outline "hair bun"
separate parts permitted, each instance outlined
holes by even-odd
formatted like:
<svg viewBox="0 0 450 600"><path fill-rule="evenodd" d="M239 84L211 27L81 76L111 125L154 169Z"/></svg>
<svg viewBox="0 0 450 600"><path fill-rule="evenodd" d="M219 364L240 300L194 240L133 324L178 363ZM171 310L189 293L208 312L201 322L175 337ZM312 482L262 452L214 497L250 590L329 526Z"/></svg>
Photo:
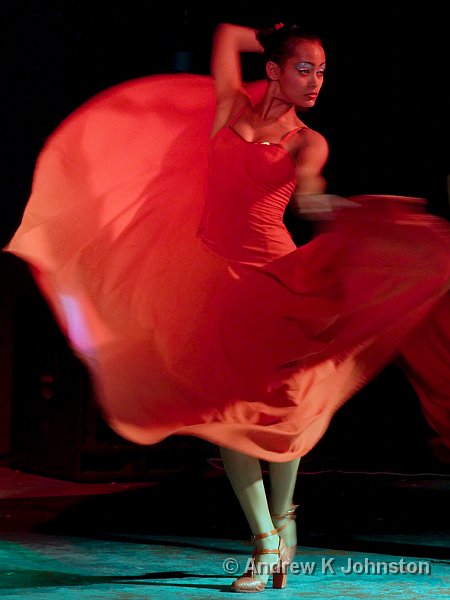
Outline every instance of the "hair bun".
<svg viewBox="0 0 450 600"><path fill-rule="evenodd" d="M263 49L266 60L272 60L277 63L282 64L293 51L297 42L303 40L316 42L323 45L319 35L311 30L299 27L297 24L285 21L279 22L270 27L259 29L256 34L256 37Z"/></svg>

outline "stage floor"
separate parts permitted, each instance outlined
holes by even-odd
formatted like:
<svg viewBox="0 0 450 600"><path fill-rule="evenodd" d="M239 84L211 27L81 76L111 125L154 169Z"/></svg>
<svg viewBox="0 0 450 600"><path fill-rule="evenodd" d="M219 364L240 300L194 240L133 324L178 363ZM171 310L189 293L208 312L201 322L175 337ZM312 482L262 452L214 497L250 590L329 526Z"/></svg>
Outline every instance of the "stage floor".
<svg viewBox="0 0 450 600"><path fill-rule="evenodd" d="M247 525L219 464L207 464L203 470L160 476L153 481L118 483L75 483L0 467L0 597L4 600L15 598L52 600L59 598L131 600L141 598L173 597L190 598L237 597L228 589L235 576L243 571L250 554ZM409 600L426 597L430 599L450 597L450 477L439 474L300 473L298 478L297 499L301 504L298 520L300 545L288 578L288 588L280 592L283 598L340 599L384 598Z"/></svg>

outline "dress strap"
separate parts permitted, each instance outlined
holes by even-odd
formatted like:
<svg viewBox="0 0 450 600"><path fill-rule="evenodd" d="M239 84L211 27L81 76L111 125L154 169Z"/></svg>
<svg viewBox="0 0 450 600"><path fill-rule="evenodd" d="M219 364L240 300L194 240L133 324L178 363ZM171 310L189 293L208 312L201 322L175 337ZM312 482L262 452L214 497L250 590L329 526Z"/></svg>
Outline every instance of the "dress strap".
<svg viewBox="0 0 450 600"><path fill-rule="evenodd" d="M250 106L250 104L246 104L248 105L244 105L231 119L228 123L227 125L228 127L233 126L245 110L249 108Z"/></svg>
<svg viewBox="0 0 450 600"><path fill-rule="evenodd" d="M281 138L280 143L283 144L285 143L300 131L308 128L304 125L301 126L292 130L288 132Z"/></svg>

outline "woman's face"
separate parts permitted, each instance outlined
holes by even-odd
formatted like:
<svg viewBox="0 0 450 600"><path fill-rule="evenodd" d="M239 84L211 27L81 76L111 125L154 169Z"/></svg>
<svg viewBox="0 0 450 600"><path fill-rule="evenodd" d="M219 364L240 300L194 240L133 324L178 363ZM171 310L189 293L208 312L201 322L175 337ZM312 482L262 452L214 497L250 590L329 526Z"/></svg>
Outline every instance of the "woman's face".
<svg viewBox="0 0 450 600"><path fill-rule="evenodd" d="M283 64L279 69L278 84L282 99L297 106L299 108L308 109L314 106L319 92L322 86L325 68L325 53L323 48L319 42L306 40L300 40L296 46L294 52Z"/></svg>

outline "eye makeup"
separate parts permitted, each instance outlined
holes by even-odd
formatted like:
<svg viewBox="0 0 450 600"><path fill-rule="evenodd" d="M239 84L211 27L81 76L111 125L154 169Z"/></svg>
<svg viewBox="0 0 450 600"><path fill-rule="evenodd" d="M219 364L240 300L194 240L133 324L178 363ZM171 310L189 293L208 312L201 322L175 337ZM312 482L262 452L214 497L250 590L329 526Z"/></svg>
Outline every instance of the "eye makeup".
<svg viewBox="0 0 450 600"><path fill-rule="evenodd" d="M314 64L310 62L304 61L295 64L295 66L298 70L305 69L310 69L314 68ZM323 63L320 65L318 70L323 71L325 70L325 63Z"/></svg>

